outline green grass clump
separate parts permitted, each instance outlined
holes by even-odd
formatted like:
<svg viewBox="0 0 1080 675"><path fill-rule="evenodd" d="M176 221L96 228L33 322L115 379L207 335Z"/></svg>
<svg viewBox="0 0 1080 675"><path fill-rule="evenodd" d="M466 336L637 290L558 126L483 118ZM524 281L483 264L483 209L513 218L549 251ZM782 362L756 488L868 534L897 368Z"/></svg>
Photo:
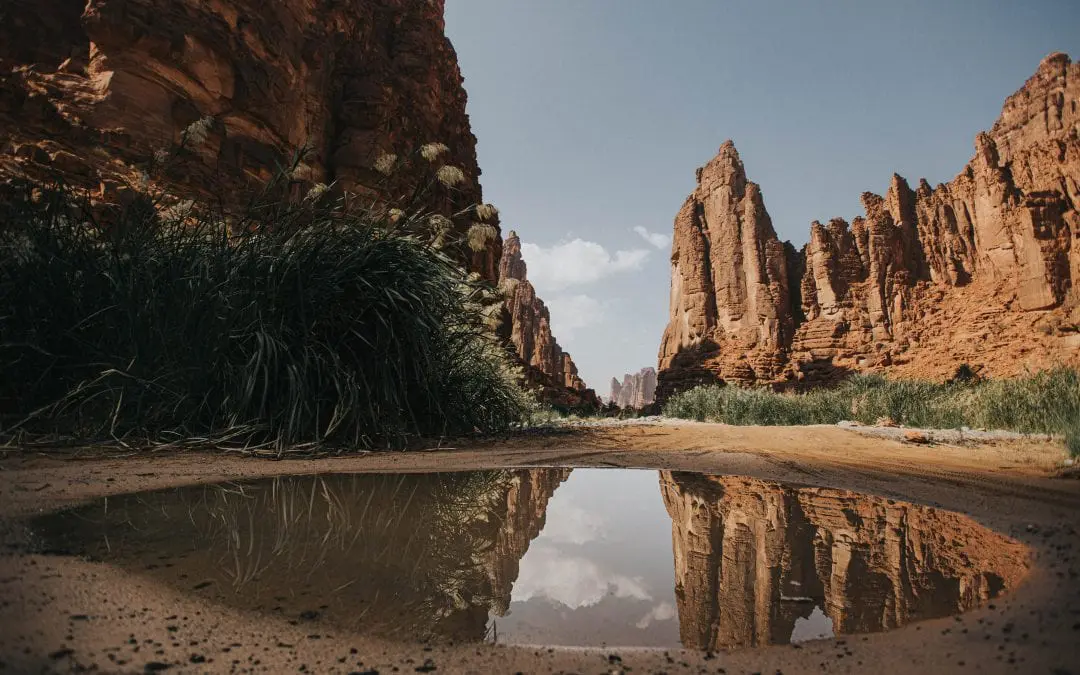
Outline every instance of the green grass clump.
<svg viewBox="0 0 1080 675"><path fill-rule="evenodd" d="M1080 372L1064 367L1020 378L936 383L921 381L888 380L876 375L855 376L833 388L814 389L804 393L779 393L764 389L749 389L732 386L703 386L675 395L664 405L664 414L674 417L741 425L787 425L834 424L845 419L871 425L881 418L888 418L903 425L932 428L956 428L963 427L1012 430L1016 432L1066 434L1073 452L1080 450Z"/></svg>
<svg viewBox="0 0 1080 675"><path fill-rule="evenodd" d="M1066 448L1072 458L1080 458L1080 422L1068 430L1065 435L1065 442Z"/></svg>
<svg viewBox="0 0 1080 675"><path fill-rule="evenodd" d="M374 208L353 211L321 194L300 200L268 200L251 206L238 217L195 211L190 204L164 210L143 197L99 223L96 211L65 192L26 187L0 201L0 436L8 438L50 436L84 443L128 438L158 442L203 439L217 443L282 449L308 443L360 448L399 445L409 436L499 431L521 421L527 402L509 371L507 353L496 339L478 298L491 292L483 283L466 277L450 257L412 234L428 221L420 216L382 215Z"/></svg>

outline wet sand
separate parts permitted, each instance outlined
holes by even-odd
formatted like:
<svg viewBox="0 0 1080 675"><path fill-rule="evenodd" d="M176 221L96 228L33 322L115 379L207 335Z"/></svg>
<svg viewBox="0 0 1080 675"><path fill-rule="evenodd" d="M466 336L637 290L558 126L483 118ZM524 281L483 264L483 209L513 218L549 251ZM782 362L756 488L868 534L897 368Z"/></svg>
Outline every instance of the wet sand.
<svg viewBox="0 0 1080 675"><path fill-rule="evenodd" d="M457 444L453 450L315 459L264 460L228 454L139 454L115 458L102 453L58 454L10 452L0 456L0 672L154 672L349 672L412 673L616 672L719 673L883 672L1080 673L1080 531L1080 481L1059 476L1064 454L1059 444L1035 439L960 446L914 444L870 437L835 427L763 428L667 422L661 424L585 427L566 433ZM957 617L914 623L890 632L714 654L672 650L549 649L467 644L429 647L386 642L342 633L319 623L291 623L284 618L224 608L106 564L71 557L26 554L26 534L17 519L108 495L175 486L275 475L338 472L423 471L517 466L618 466L734 474L801 485L842 488L940 507L966 515L1029 546L1031 572L1017 590L988 606Z"/></svg>

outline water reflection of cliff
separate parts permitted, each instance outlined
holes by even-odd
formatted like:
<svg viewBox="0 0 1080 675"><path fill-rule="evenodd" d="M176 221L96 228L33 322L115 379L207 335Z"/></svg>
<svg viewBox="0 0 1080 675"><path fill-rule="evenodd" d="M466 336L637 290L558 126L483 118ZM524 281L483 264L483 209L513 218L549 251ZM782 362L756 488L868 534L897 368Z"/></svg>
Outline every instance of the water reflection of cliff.
<svg viewBox="0 0 1080 675"><path fill-rule="evenodd" d="M789 642L798 620L808 620L816 607L825 613L836 633L876 632L918 619L950 615L975 607L1015 584L1024 573L1026 556L1022 545L989 531L965 516L840 490L787 487L755 479L661 472L660 485L672 523L677 601L682 642L687 648L714 649Z"/></svg>
<svg viewBox="0 0 1080 675"><path fill-rule="evenodd" d="M96 504L40 518L35 522L45 548L66 550L104 560L238 608L279 613L297 621L326 621L346 629L401 639L482 640L491 614L505 612L521 558L543 527L547 501L570 472L565 468L418 475L348 475L287 477L229 486L206 486L116 497Z"/></svg>

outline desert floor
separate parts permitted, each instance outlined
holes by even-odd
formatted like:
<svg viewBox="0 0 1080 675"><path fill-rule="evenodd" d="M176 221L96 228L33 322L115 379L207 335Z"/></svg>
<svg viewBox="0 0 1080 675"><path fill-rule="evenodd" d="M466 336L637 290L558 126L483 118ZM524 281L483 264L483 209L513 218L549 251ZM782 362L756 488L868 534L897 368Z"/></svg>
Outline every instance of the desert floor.
<svg viewBox="0 0 1080 675"><path fill-rule="evenodd" d="M168 672L391 672L485 673L548 672L786 673L1080 673L1080 481L1062 471L1064 453L1059 443L1037 438L970 445L923 445L870 436L837 427L744 427L667 421L654 424L622 424L577 428L558 433L458 443L454 449L404 453L373 453L337 458L268 460L228 454L67 452L0 451L0 672L150 672L168 666ZM534 649L477 644L432 647L382 642L354 635L330 633L311 640L310 627L292 625L278 617L245 613L217 606L107 565L74 558L28 554L19 518L108 495L174 486L274 475L338 472L417 471L554 465L688 470L847 489L936 506L964 514L1029 546L1031 573L1018 589L987 607L955 617L914 623L891 632L709 655L683 651Z"/></svg>

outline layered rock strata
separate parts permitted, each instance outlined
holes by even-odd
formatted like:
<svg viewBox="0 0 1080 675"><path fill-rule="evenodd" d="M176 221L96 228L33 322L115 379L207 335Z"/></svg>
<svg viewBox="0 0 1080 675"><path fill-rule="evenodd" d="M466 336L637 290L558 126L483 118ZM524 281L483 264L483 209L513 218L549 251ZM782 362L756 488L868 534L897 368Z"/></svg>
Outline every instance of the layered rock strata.
<svg viewBox="0 0 1080 675"><path fill-rule="evenodd" d="M520 238L511 230L503 243L499 269L500 288L504 294L506 311L505 324L509 339L524 370L526 380L530 386L539 388L541 399L560 408L599 408L600 402L594 391L586 387L570 355L564 352L552 334L550 312L527 278L527 266L522 257Z"/></svg>
<svg viewBox="0 0 1080 675"><path fill-rule="evenodd" d="M1060 364L1080 365L1080 66L1064 54L1051 54L1018 92L1009 97L993 129L976 137L976 155L953 181L932 187L923 179L915 189L895 174L884 197L869 192L861 195L865 213L849 223L839 218L811 225L809 241L800 252L776 236L757 185L749 181L733 144L728 140L710 163L698 171L698 185L676 216L672 251L671 314L659 351L659 399L696 384L712 382L765 383L784 386L829 383L853 372L882 372L899 377L948 378L961 362L992 376L1007 376Z"/></svg>
<svg viewBox="0 0 1080 675"><path fill-rule="evenodd" d="M657 375L655 368L647 367L634 374L625 374L621 383L617 378L612 378L608 402L615 404L619 407L639 410L654 403Z"/></svg>
<svg viewBox="0 0 1080 675"><path fill-rule="evenodd" d="M122 202L130 187L151 177L156 186L179 198L228 204L264 184L303 149L302 160L289 177L297 193L320 181L360 195L394 197L407 192L432 169L422 160L388 177L375 168L380 156L416 157L421 144L443 143L450 149L438 161L462 169L465 180L449 189L436 181L420 201L424 208L450 215L482 200L474 139L465 110L466 97L454 50L444 33L443 0L283 0L269 4L252 0L179 0L163 3L158 0L12 0L0 6L0 177L26 176L36 180L60 180L86 189L97 202ZM495 282L499 253L497 237L481 254L463 254L472 270ZM155 170L155 158L169 158ZM197 123L198 134L186 133Z"/></svg>
<svg viewBox="0 0 1080 675"><path fill-rule="evenodd" d="M705 650L788 643L801 622L818 611L830 620L832 631L838 634L874 632L894 628L914 620L950 615L970 609L1014 587L1026 573L1026 550L1020 543L988 530L966 516L840 490L816 488L792 488L745 477L715 477L660 471L661 493L672 522L676 593L681 639L684 647Z"/></svg>

